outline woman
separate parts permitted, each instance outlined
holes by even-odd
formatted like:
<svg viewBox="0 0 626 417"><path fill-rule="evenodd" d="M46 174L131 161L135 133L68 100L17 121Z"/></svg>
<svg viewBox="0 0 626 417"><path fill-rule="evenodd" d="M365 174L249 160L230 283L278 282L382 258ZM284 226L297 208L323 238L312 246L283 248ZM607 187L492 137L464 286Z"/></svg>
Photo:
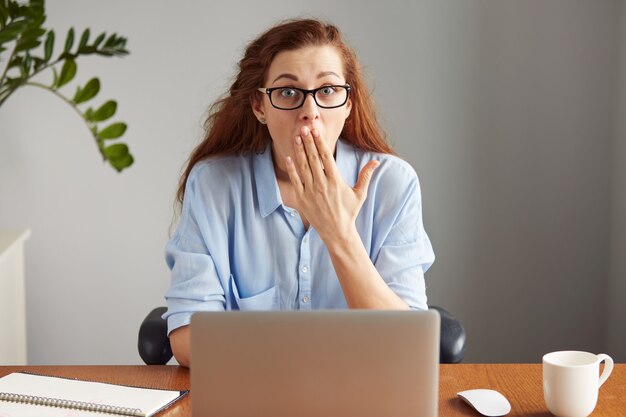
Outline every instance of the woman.
<svg viewBox="0 0 626 417"><path fill-rule="evenodd" d="M427 309L424 274L435 258L422 224L420 191L417 176L409 164L394 156L379 126L354 53L343 41L337 27L315 20L292 20L271 28L248 46L228 95L213 105L207 123L207 138L193 151L177 191L182 210L179 226L166 247L166 260L172 272L172 284L166 295L168 329L173 352L180 365L189 366L189 322L193 311L362 308L381 309Z"/></svg>

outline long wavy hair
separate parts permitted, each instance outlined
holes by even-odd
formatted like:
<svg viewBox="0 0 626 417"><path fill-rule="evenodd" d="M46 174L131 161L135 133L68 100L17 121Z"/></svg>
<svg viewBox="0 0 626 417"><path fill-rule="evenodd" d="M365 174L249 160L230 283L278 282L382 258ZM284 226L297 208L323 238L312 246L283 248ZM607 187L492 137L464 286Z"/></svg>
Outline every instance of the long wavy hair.
<svg viewBox="0 0 626 417"><path fill-rule="evenodd" d="M249 44L242 59L238 63L239 71L228 92L211 106L205 124L205 138L192 152L179 182L177 193L177 203L182 205L187 179L194 165L200 161L212 156L223 155L239 155L253 152L262 153L271 139L267 127L259 123L252 110L252 99L260 99L261 93L256 89L264 85L270 65L277 54L284 51L290 51L310 46L324 46L329 45L337 48L343 60L346 81L351 87L352 110L343 127L341 138L359 149L381 153L394 154L377 119L370 93L365 85L359 64L354 52L344 41L337 26L312 19L296 19L283 22L271 28Z"/></svg>

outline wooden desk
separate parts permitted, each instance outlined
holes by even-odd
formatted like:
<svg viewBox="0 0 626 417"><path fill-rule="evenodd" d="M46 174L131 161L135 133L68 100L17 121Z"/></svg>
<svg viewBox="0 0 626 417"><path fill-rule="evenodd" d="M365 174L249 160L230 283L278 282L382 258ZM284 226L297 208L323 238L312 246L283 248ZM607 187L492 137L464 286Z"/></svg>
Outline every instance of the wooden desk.
<svg viewBox="0 0 626 417"><path fill-rule="evenodd" d="M440 365L440 375L439 416L480 416L455 395L459 391L475 388L486 388L497 389L507 397L512 405L512 411L508 416L551 417L543 401L542 380L542 368L540 364L461 364L459 365ZM175 366L0 366L0 377L10 373L25 370L31 372L59 376L148 387L181 390L190 388L189 370ZM626 414L626 364L616 364L613 373L600 390L598 405L591 417L622 416ZM191 407L190 394L159 415L159 417L191 417Z"/></svg>
<svg viewBox="0 0 626 417"><path fill-rule="evenodd" d="M500 391L511 402L512 410L507 416L552 417L543 400L542 364L463 364L459 365L440 365L440 371L439 416L480 416L457 397L456 393L467 389L480 388L488 388ZM616 364L610 377L600 389L598 403L591 417L616 417L626 415L626 364Z"/></svg>

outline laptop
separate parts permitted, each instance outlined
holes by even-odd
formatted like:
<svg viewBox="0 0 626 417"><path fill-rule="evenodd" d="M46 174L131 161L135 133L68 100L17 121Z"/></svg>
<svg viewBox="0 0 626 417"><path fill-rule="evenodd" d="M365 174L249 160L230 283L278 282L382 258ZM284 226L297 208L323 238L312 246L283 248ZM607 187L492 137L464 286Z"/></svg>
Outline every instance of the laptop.
<svg viewBox="0 0 626 417"><path fill-rule="evenodd" d="M201 417L437 417L440 317L436 311L402 311L334 310L333 311L209 312L194 313L191 322L191 388L192 416Z"/></svg>

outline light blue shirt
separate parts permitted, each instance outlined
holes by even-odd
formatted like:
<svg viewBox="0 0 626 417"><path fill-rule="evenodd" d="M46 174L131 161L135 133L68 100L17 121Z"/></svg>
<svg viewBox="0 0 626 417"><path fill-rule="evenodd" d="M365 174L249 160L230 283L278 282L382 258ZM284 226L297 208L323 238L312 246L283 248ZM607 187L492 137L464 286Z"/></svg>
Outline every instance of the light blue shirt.
<svg viewBox="0 0 626 417"><path fill-rule="evenodd" d="M166 260L172 274L171 285L165 296L168 310L164 316L168 321L168 332L188 324L195 311L347 309L347 304L326 247L313 227L305 228L297 211L283 204L274 171L270 145L264 153L244 156L229 156L209 159L196 164L188 177L179 225L166 247ZM360 171L372 159L382 162L372 176L367 198L356 220L357 230L375 267L390 288L413 309L427 309L424 273L434 261L432 246L423 226L420 187L416 173L408 163L394 156L359 150L340 140L336 150L336 164L343 179L353 187Z"/></svg>

